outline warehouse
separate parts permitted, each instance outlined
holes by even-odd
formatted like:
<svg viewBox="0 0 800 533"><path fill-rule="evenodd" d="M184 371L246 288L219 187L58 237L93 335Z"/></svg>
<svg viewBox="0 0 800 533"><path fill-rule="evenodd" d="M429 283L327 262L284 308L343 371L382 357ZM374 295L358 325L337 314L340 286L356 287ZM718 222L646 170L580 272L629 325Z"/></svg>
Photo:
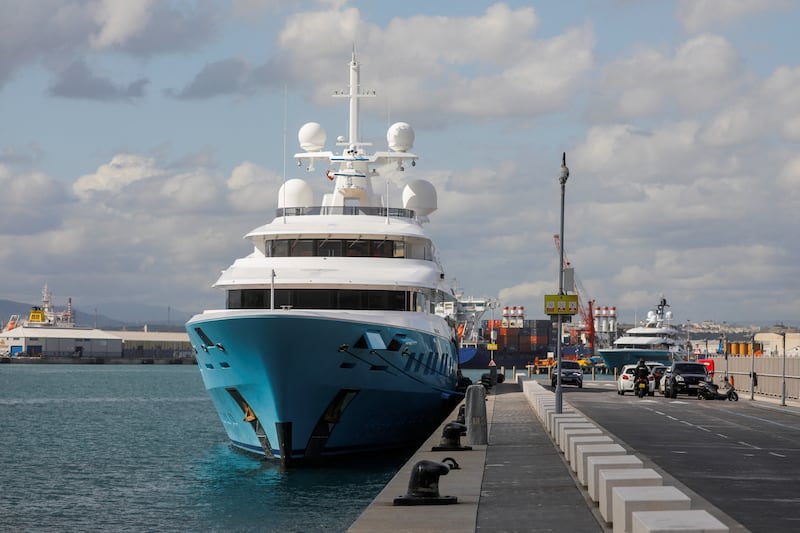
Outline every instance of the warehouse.
<svg viewBox="0 0 800 533"><path fill-rule="evenodd" d="M72 358L89 357L122 357L122 338L98 329L59 327L34 327L22 326L0 333L0 354L16 357L22 356L35 357L39 356Z"/></svg>

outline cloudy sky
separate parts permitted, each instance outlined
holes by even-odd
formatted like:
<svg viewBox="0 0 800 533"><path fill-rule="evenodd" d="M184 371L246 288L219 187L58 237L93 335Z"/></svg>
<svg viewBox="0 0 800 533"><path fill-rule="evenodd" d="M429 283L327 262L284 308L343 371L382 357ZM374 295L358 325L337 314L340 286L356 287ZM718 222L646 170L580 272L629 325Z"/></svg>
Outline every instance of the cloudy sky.
<svg viewBox="0 0 800 533"><path fill-rule="evenodd" d="M796 49L800 7L793 0L686 0L650 2L633 0L405 2L266 0L0 0L0 298L36 303L46 282L60 306L69 295L83 311L123 301L194 312L223 305L223 295L210 287L222 269L251 249L241 236L272 218L282 176L306 178L322 190L325 176L308 176L293 163L299 126L311 120L323 123L331 138L346 133L347 106L329 94L347 85L347 65L354 45L362 67L362 85L379 93L364 109L363 135L384 150L386 125L401 120L414 126L419 165L399 178L426 178L438 186L439 206L428 227L448 273L468 295L496 297L505 305L525 305L529 318L542 318L543 294L557 292L558 256L552 237L559 227L561 152L567 152L565 251L589 300L617 308L621 321L639 319L665 294L679 321L798 322L800 315L800 65Z"/></svg>

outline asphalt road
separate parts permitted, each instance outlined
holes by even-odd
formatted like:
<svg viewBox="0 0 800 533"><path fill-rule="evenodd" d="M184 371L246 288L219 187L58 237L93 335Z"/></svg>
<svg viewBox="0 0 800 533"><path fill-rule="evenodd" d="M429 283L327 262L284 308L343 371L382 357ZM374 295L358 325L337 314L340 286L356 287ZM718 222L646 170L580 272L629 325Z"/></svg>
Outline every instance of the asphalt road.
<svg viewBox="0 0 800 533"><path fill-rule="evenodd" d="M781 532L800 531L800 407L782 407L765 401L749 402L749 393L742 391L739 402L719 401L706 401L683 395L674 400L665 398L658 393L653 397L638 398L629 394L618 396L614 382L587 382L582 389L567 386L563 388L565 400L632 448L753 532Z"/></svg>

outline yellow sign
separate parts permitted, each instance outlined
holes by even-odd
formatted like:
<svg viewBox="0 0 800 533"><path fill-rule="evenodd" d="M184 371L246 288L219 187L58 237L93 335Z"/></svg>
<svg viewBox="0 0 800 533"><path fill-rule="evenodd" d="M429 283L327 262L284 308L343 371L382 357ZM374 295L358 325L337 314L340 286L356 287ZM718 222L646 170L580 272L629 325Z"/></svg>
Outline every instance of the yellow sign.
<svg viewBox="0 0 800 533"><path fill-rule="evenodd" d="M578 313L578 295L544 295L544 313L550 315L574 315Z"/></svg>
<svg viewBox="0 0 800 533"><path fill-rule="evenodd" d="M495 343L491 343L487 344L487 349L491 351L497 351L498 347L499 346Z"/></svg>

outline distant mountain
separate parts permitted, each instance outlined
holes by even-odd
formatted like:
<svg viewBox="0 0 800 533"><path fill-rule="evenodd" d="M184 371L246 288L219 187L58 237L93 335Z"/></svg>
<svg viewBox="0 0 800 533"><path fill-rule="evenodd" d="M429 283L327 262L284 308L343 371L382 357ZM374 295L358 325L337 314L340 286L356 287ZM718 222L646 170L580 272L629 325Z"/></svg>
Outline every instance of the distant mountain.
<svg viewBox="0 0 800 533"><path fill-rule="evenodd" d="M95 307L104 314L108 316L112 316L116 319L128 324L169 325L177 325L182 327L195 313L188 312L180 310L167 306L156 306L144 304L138 304L127 302L108 302L99 304Z"/></svg>
<svg viewBox="0 0 800 533"><path fill-rule="evenodd" d="M94 327L105 329L139 328L145 325L155 330L160 329L182 329L183 324L191 317L192 313L169 308L165 308L140 304L122 303L107 303L96 306L97 312L86 312L77 307L74 308L76 325ZM42 306L40 301L34 304L5 300L0 300L0 323L5 325L13 314L18 314L22 319L27 318L30 308L34 305ZM55 306L57 310L64 310L66 306Z"/></svg>

